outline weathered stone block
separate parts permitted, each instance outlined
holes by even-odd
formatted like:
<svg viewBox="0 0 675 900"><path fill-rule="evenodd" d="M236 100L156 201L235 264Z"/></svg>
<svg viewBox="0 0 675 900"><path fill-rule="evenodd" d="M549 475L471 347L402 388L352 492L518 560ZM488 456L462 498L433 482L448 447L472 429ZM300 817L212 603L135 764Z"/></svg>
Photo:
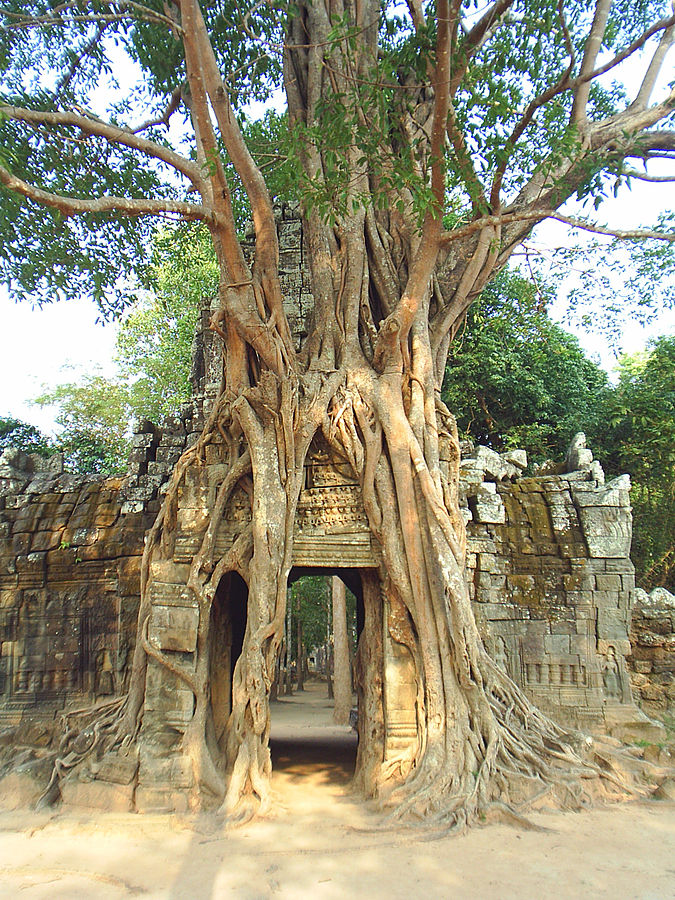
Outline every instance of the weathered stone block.
<svg viewBox="0 0 675 900"><path fill-rule="evenodd" d="M626 624L625 619L617 609L601 608L598 609L597 620L597 635L599 639L604 639L612 642L626 638Z"/></svg>
<svg viewBox="0 0 675 900"><path fill-rule="evenodd" d="M106 753L96 768L96 779L102 781L120 785L129 785L134 781L138 771L139 763L137 756L134 754L127 756L123 756L117 753Z"/></svg>
<svg viewBox="0 0 675 900"><path fill-rule="evenodd" d="M487 484L479 486L473 506L474 516L478 522L499 524L506 522L506 515L505 508L500 496L489 489Z"/></svg>
<svg viewBox="0 0 675 900"><path fill-rule="evenodd" d="M80 781L75 778L70 778L63 781L61 785L61 794L63 803L70 806L89 808L117 812L131 812L135 806L133 802L135 785L131 783L126 785L110 783L96 780L87 782Z"/></svg>
<svg viewBox="0 0 675 900"><path fill-rule="evenodd" d="M547 654L556 655L570 655L570 636L565 634L551 634L544 637L544 646Z"/></svg>
<svg viewBox="0 0 675 900"><path fill-rule="evenodd" d="M632 532L630 515L627 509L611 508L600 506L588 506L580 508L580 518L590 555L597 558L623 558L629 555Z"/></svg>
<svg viewBox="0 0 675 900"><path fill-rule="evenodd" d="M169 813L173 812L184 813L188 811L189 807L188 797L185 791L165 790L139 785L135 795L135 807L138 813Z"/></svg>
<svg viewBox="0 0 675 900"><path fill-rule="evenodd" d="M631 651L631 645L629 639L625 638L609 640L598 638L597 643L597 650L602 656L606 656L610 649L610 647L614 649L616 653L626 656L630 655Z"/></svg>
<svg viewBox="0 0 675 900"><path fill-rule="evenodd" d="M596 575L596 585L598 590L605 591L618 591L622 590L622 585L621 576L615 574Z"/></svg>
<svg viewBox="0 0 675 900"><path fill-rule="evenodd" d="M199 622L199 611L196 607L182 606L165 606L155 605L152 609L148 631L149 639L161 650L194 652L196 648L197 633Z"/></svg>

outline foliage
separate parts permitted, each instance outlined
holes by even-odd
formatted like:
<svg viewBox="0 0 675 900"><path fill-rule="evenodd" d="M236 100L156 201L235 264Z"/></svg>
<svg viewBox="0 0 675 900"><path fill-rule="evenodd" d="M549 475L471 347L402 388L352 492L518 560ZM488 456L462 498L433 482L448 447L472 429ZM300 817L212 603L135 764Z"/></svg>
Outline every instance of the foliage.
<svg viewBox="0 0 675 900"><path fill-rule="evenodd" d="M610 391L606 374L585 356L576 339L564 331L549 318L547 311L552 295L548 288L536 285L519 274L506 270L493 280L470 310L464 330L451 346L444 383L443 398L456 415L461 433L473 440L499 451L518 447L527 450L532 462L562 458L572 436L583 429L592 440L598 431Z"/></svg>
<svg viewBox="0 0 675 900"><path fill-rule="evenodd" d="M647 352L622 358L619 381L613 399L611 419L611 446L615 448L609 464L615 472L628 471L634 480L631 495L634 519L633 560L636 566L639 583L647 589L662 585L675 590L675 336L669 335L655 340Z"/></svg>
<svg viewBox="0 0 675 900"><path fill-rule="evenodd" d="M16 449L29 454L35 453L43 457L49 457L55 453L56 449L51 438L44 434L34 426L12 417L0 417L0 453L9 448Z"/></svg>
<svg viewBox="0 0 675 900"><path fill-rule="evenodd" d="M165 418L176 415L182 403L190 398L190 371L193 337L203 300L217 293L219 274L209 236L204 228L192 225L161 229L155 236L151 261L142 274L148 293L138 298L131 310L121 323L117 341L116 361L120 372L113 382L126 390L129 415L137 421L146 418L161 424Z"/></svg>
<svg viewBox="0 0 675 900"><path fill-rule="evenodd" d="M304 576L295 582L291 588L292 601L291 606L294 622L299 611L302 623L303 637L307 651L325 644L331 627L331 590L330 579L324 576ZM297 636L296 628L292 627L291 633L294 646Z"/></svg>
<svg viewBox="0 0 675 900"><path fill-rule="evenodd" d="M307 652L322 646L332 639L332 613L331 576L306 575L294 582L291 588L293 625L291 630L294 656L297 652L297 632L295 624L299 613L302 624L303 638ZM356 648L356 599L348 588L346 592L347 610L347 624L352 653Z"/></svg>
<svg viewBox="0 0 675 900"><path fill-rule="evenodd" d="M176 176L184 173L170 153L194 159L186 97L186 62L173 7L155 1L133 4L92 3L86 10L69 4L62 8L41 0L12 2L0 6L0 62L3 72L0 104L43 112L57 110L123 128L127 136L79 131L63 119L29 126L0 110L0 158L13 174L57 195L86 200L95 197L166 200L166 210L155 213L172 219L182 215L170 203L189 201L191 188ZM362 203L388 207L394 187L402 210L402 187L409 188L419 218L433 201L428 182L430 160L421 155L422 135L405 136L401 129L401 112L423 106L416 94L433 61L436 26L432 4L426 4L427 23L415 28L397 5L384 3L378 25L381 50L367 72L358 58L359 32L347 13L333 16L325 41L326 54L360 67L364 77L336 82L330 96L318 98L310 120L288 123L286 117L267 111L263 125L245 120L245 104L268 99L282 83L281 47L289 24L299 16L295 5L236 4L221 0L203 9L214 55L250 148L273 196L302 196L328 218ZM578 127L570 116L578 87L563 85L570 61L581 61L592 20L592 6L582 0L516 0L476 48L471 46L469 29L481 18L480 4L462 4L464 36L455 49L463 75L453 98L453 118L461 132L463 152L451 151L446 161L447 200L460 225L474 208L489 211L485 188L497 171L503 197L510 203L535 172L551 172L583 146ZM0 276L13 292L43 302L70 295L91 295L105 316L118 315L133 299L154 230L143 215L115 208L73 215L38 204L2 187ZM600 43L605 60L637 40L669 7L665 2L614 0ZM630 183L634 176L625 172L620 151L585 155L572 194L598 202L621 181ZM625 91L613 69L590 84L586 115L593 121L608 120L626 105ZM353 188L354 152L372 174L367 191ZM237 224L243 224L247 205L237 175L231 185ZM318 179L303 165L307 146L322 150L322 174ZM218 147L229 176L234 171L222 144ZM133 141L134 134L148 140L148 146Z"/></svg>
<svg viewBox="0 0 675 900"><path fill-rule="evenodd" d="M642 325L653 323L661 312L675 308L675 243L651 239L631 243L617 238L597 240L580 240L579 234L568 236L564 246L555 249L540 268L545 272L547 281L555 284L560 294L565 294L565 323L598 335L619 355L623 335L635 323ZM675 226L675 213L663 213L651 227L660 234L673 233Z"/></svg>
<svg viewBox="0 0 675 900"><path fill-rule="evenodd" d="M66 9L53 13L53 4L37 0L29 3L3 3L0 12L0 63L3 73L0 102L43 110L61 108L134 130L143 115L160 118L175 89L185 78L183 50L158 2L136 5L137 16L96 3L79 15ZM136 281L141 281L153 230L148 218L111 211L86 213L73 217L25 199L0 186L0 243L0 277L14 293L42 303L68 296L91 296L105 316L118 316L134 298ZM148 155L100 135L73 134L70 128L57 125L27 130L7 116L0 116L0 159L11 164L13 173L54 193L85 200L98 196L182 200L185 195L168 163L148 164ZM253 99L264 100L280 76L276 57L262 52L239 25L240 6L221 2L204 9L215 50L229 78L233 104L240 106ZM279 25L266 7L258 5L248 12L250 30L280 36ZM158 124L147 129L147 136L160 147L170 148L172 138ZM182 147L186 118L184 113L175 146ZM20 18L33 24L11 28Z"/></svg>
<svg viewBox="0 0 675 900"><path fill-rule="evenodd" d="M62 429L58 439L58 448L64 455L68 467L79 472L110 474L124 471L129 448L127 435L128 403L124 389L97 374L89 374L78 383L64 383L44 392L35 402L41 405L55 405L61 408L55 419Z"/></svg>
<svg viewBox="0 0 675 900"><path fill-rule="evenodd" d="M77 471L110 473L124 471L129 450L128 436L133 423L146 418L161 425L166 419L178 414L180 406L190 398L190 368L195 328L203 300L217 292L218 271L209 237L203 228L187 224L158 231L153 243L153 256L142 274L147 291L138 298L119 326L116 353L117 373L111 377L90 374L45 391L35 402L60 407L56 420L64 429L59 441L71 465Z"/></svg>

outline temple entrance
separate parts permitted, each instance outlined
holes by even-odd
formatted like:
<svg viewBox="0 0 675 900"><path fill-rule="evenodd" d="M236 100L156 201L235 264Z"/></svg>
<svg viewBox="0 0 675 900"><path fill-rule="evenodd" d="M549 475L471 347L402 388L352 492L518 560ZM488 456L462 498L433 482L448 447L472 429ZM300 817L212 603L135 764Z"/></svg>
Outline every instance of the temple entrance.
<svg viewBox="0 0 675 900"><path fill-rule="evenodd" d="M383 712L385 668L383 630L383 607L378 570L345 567L295 566L290 573L287 620L271 691L271 723L270 746L273 768L284 779L301 782L305 779L342 789L371 760L382 762L384 755ZM215 595L211 611L212 633L210 667L212 737L222 753L225 749L226 729L232 706L232 683L235 666L242 651L247 624L248 586L236 572L224 574ZM349 650L347 661L336 659L333 640L332 580L335 575L347 588L346 622ZM334 721L333 681L341 665L348 668L351 717L341 726ZM376 678L364 679L366 661L376 659Z"/></svg>
<svg viewBox="0 0 675 900"><path fill-rule="evenodd" d="M356 710L358 703L353 674L357 645L363 626L363 594L359 570L296 566L290 573L285 637L278 664L271 706L271 728L270 745L274 773L283 782L326 785L335 788L343 787L352 779L356 763L358 738L356 715L349 723L349 708ZM345 585L347 602L342 612L347 640L346 652L340 652L340 639L336 650L333 632L332 583L334 575ZM347 719L338 724L334 718L333 684L336 676L348 694Z"/></svg>

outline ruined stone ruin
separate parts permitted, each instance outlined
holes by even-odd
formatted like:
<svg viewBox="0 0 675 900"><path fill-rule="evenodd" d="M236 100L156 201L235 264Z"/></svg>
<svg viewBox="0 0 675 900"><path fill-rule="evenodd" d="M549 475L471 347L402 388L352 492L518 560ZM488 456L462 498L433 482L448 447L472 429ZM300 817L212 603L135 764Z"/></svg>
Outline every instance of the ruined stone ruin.
<svg viewBox="0 0 675 900"><path fill-rule="evenodd" d="M110 700L125 692L136 631L143 538L157 514L170 471L185 447L197 440L220 379L219 347L208 326L209 310L205 308L195 342L192 400L166 428L143 422L134 437L130 472L126 478L83 478L63 473L55 463L7 450L0 461L0 721L7 742L36 746L49 741L55 720L63 711ZM461 469L461 498L468 534L468 576L475 613L485 642L494 658L540 707L565 726L628 737L652 736L654 727L633 703L627 661L632 654L629 636L635 570L630 562L631 520L628 476L607 482L580 435L555 473L530 476L522 450L500 455L487 448L465 446ZM295 524L292 580L306 574L339 575L356 596L359 626L378 636L384 725L383 752L386 761L415 739L417 690L411 654L400 640L398 610L381 589L379 553L369 531L359 488L349 467L317 440L309 456ZM187 809L192 785L190 766L180 750L180 738L193 714L194 695L171 670L150 657L138 753L93 760L89 768L61 781L64 801L137 811ZM204 465L188 470L179 497L175 538L166 558L153 563L148 641L170 660L189 666L196 652L199 611L186 586L187 573L226 467L217 443L208 447ZM216 739L221 739L230 708L233 666L241 649L246 620L246 585L235 573L225 574L212 607L212 624L219 636L210 666L211 700ZM287 291L296 336L300 336L311 297L303 264L300 220L288 209L278 221ZM243 490L228 507L215 538L222 553L231 545L251 508Z"/></svg>

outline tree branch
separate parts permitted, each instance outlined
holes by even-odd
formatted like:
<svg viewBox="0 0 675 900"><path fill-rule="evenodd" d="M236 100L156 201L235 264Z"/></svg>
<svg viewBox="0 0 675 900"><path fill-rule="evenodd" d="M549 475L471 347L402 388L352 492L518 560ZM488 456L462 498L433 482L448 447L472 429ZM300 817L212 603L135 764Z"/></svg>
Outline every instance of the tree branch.
<svg viewBox="0 0 675 900"><path fill-rule="evenodd" d="M96 47L103 35L108 25L108 22L100 22L94 35L91 39L74 58L68 70L60 80L55 91L55 97L58 99L69 87L82 62L92 51Z"/></svg>
<svg viewBox="0 0 675 900"><path fill-rule="evenodd" d="M455 152L459 172L470 197L474 211L478 213L485 213L488 207L488 203L484 187L477 174L470 154L467 149L464 136L457 124L455 111L453 103L449 102L447 122L447 133Z"/></svg>
<svg viewBox="0 0 675 900"><path fill-rule="evenodd" d="M553 98L567 89L569 85L569 79L574 61L572 56L569 66L556 82L538 96L531 101L520 120L516 125L504 146L503 158L496 170L490 196L490 205L494 212L499 206L501 190L504 176L513 150L517 142L524 133L531 122L535 114L541 107L550 102Z"/></svg>
<svg viewBox="0 0 675 900"><path fill-rule="evenodd" d="M272 203L264 180L245 143L225 89L201 11L198 0L182 0L180 5L182 10L194 17L194 34L198 49L200 62L206 90L212 105L229 156L243 183L251 204L253 221L256 234L256 249L261 248L271 256L275 266L278 255L278 243Z"/></svg>
<svg viewBox="0 0 675 900"><path fill-rule="evenodd" d="M597 0L593 22L586 42L579 77L579 85L574 98L570 119L571 123L579 123L584 121L586 117L586 110L590 92L590 81L595 68L595 64L600 50L613 0Z"/></svg>
<svg viewBox="0 0 675 900"><path fill-rule="evenodd" d="M580 75L571 81L571 87L575 88L596 79L614 68L637 52L653 36L663 29L669 30L675 23L675 16L658 21L606 63L582 76ZM659 56L658 70L655 70L654 81L658 75L663 59L659 54L660 43L649 66L655 65L655 59ZM670 42L663 56L672 42L672 37Z"/></svg>
<svg viewBox="0 0 675 900"><path fill-rule="evenodd" d="M74 22L92 22L107 23L126 20L134 13L137 20L147 21L167 25L174 30L179 27L168 17L132 0L124 0L120 3L113 0L100 0L116 11L108 14L97 13L73 14L64 19L62 13L81 8L81 2L74 2L61 4L52 9L49 14L41 16L30 16L0 7L0 14L14 21L6 27L10 29L41 27L52 25L62 27ZM129 9L129 15L123 13L125 9Z"/></svg>
<svg viewBox="0 0 675 900"><path fill-rule="evenodd" d="M186 177L201 194L203 190L204 184L199 168L193 163L173 151L145 138L138 136L130 130L106 123L99 119L81 115L73 112L52 112L33 110L21 107L0 105L0 113L12 119L33 125L40 124L77 128L86 134L101 137L108 141L126 146L165 163L178 171Z"/></svg>
<svg viewBox="0 0 675 900"><path fill-rule="evenodd" d="M420 0L406 0L408 8L415 30L418 31L426 24L426 21Z"/></svg>
<svg viewBox="0 0 675 900"><path fill-rule="evenodd" d="M242 135L225 89L198 0L181 0L184 23L190 21L190 29L195 38L198 61L206 90L229 156L242 181L249 199L256 238L254 271L259 265L264 297L269 307L270 319L276 326L286 362L292 366L296 355L285 311L278 274L279 251L276 224L271 198L263 176L251 155Z"/></svg>
<svg viewBox="0 0 675 900"><path fill-rule="evenodd" d="M154 126L159 125L164 125L168 129L171 116L176 112L180 104L183 89L183 85L179 85L174 89L162 115L148 120L136 128L130 129L132 133L137 134Z"/></svg>
<svg viewBox="0 0 675 900"><path fill-rule="evenodd" d="M652 183L666 183L675 182L675 175L671 176L659 176L651 175L646 172L641 172L637 170L624 167L621 171L621 175L627 178L633 178Z"/></svg>
<svg viewBox="0 0 675 900"><path fill-rule="evenodd" d="M0 183L8 189L44 206L59 210L65 216L92 213L117 212L127 216L160 215L167 213L176 215L188 220L198 220L209 222L212 218L211 212L201 205L167 199L149 200L110 196L105 196L90 200L67 197L38 188L13 175L0 165Z"/></svg>
<svg viewBox="0 0 675 900"><path fill-rule="evenodd" d="M444 232L440 237L441 246L446 247L455 241L460 240L485 227L510 224L516 222L531 222L535 224L548 218L556 220L573 227L624 240L632 240L653 239L668 242L675 242L675 234L646 229L623 230L614 229L571 216L567 216L553 209L535 209L535 210L486 216L480 218L466 225L449 232Z"/></svg>
<svg viewBox="0 0 675 900"><path fill-rule="evenodd" d="M398 344L399 352L407 338L419 306L428 289L437 259L442 229L442 219L445 197L445 177L446 171L443 155L450 99L450 68L451 50L458 23L459 0L438 0L437 17L436 61L434 76L434 109L429 154L431 162L431 188L433 200L426 212L418 247L412 262L405 289L393 312L383 321L377 340L374 355L376 369L382 365L388 350L394 350L393 360L399 355L394 348Z"/></svg>
<svg viewBox="0 0 675 900"><path fill-rule="evenodd" d="M669 21L669 25L665 30L650 62L637 95L630 107L643 110L648 105L651 95L667 54L675 39L675 15Z"/></svg>
<svg viewBox="0 0 675 900"><path fill-rule="evenodd" d="M481 18L465 36L459 48L458 58L453 59L453 68L450 87L450 96L454 96L465 74L472 56L480 49L485 39L498 24L500 19L516 0L497 0L493 5Z"/></svg>

